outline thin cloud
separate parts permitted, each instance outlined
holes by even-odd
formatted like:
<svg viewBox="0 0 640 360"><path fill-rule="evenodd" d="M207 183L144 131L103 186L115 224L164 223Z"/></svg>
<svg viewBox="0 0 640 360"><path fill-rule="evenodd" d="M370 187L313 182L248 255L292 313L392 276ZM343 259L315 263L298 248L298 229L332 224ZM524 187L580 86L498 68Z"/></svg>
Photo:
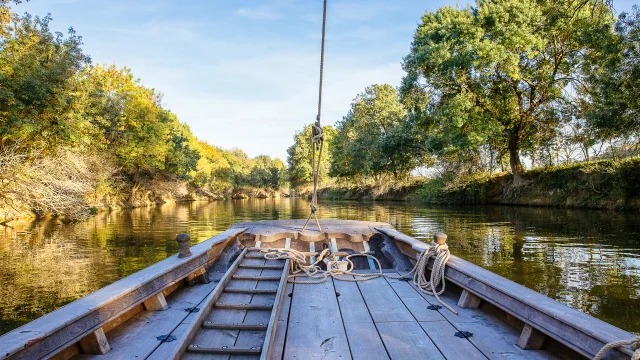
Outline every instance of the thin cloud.
<svg viewBox="0 0 640 360"><path fill-rule="evenodd" d="M254 19L271 20L278 19L282 17L278 12L271 8L266 7L252 8L248 8L243 8L235 9L234 14L245 17Z"/></svg>

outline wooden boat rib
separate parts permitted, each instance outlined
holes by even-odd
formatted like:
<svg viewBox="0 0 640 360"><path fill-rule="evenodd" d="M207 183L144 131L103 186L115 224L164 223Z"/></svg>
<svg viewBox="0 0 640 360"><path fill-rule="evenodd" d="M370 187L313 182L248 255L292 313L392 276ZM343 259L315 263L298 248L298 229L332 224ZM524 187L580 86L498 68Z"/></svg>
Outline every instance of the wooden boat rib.
<svg viewBox="0 0 640 360"><path fill-rule="evenodd" d="M460 315L435 307L438 303L434 297L420 292L410 281L382 278L356 283L330 279L322 284L294 284L286 282L290 260L265 260L259 250L289 248L314 256L325 247L346 254L356 252L373 254L383 265L385 273L404 273L412 268L418 255L429 246L398 231L385 223L333 220L321 221L323 233L306 230L300 233L303 220L239 223L215 237L191 247L189 257L175 255L127 277L0 337L0 359L306 359L319 358L368 359L532 359L591 358L608 342L633 338L632 334L561 304L549 298L454 256L448 262L445 274L448 289L442 296ZM632 349L624 347L608 352L606 359L629 359ZM370 272L374 262L361 258L355 262L357 272Z"/></svg>

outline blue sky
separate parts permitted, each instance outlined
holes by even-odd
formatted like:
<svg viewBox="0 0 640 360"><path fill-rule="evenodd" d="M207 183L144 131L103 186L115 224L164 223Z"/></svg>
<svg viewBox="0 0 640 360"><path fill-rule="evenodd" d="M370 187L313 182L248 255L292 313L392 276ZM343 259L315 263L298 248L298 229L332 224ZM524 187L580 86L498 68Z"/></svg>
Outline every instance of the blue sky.
<svg viewBox="0 0 640 360"><path fill-rule="evenodd" d="M294 132L315 120L317 104L317 91L322 8L322 0L177 1L173 0L33 0L13 7L15 12L37 15L53 14L52 30L64 32L70 25L84 38L84 51L96 62L129 67L145 86L157 89L164 94L164 105L190 126L196 137L224 148L239 147L252 156L263 154L286 159L286 148L291 145ZM334 124L346 113L353 98L369 84L388 83L398 86L402 77L401 60L408 53L414 30L425 10L453 4L466 5L468 1L350 0L329 0L325 62L325 86L323 98L323 124ZM614 0L614 6L618 12L632 9L633 0Z"/></svg>

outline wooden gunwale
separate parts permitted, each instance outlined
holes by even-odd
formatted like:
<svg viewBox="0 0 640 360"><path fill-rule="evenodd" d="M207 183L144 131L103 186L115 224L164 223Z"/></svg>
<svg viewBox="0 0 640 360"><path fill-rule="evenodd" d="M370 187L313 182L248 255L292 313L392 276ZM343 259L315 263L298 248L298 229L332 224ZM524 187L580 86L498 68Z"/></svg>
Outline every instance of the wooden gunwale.
<svg viewBox="0 0 640 360"><path fill-rule="evenodd" d="M630 333L569 307L541 294L471 263L452 255L446 267L445 274L446 280L455 284L487 301L511 315L554 339L585 357L592 358L608 342L630 339L636 337ZM401 248L406 255L415 260L417 253L427 249L429 245L393 229L383 228L375 228L380 232L400 242L411 246L413 253ZM628 359L632 352L630 348L626 347L610 352L608 359Z"/></svg>
<svg viewBox="0 0 640 360"><path fill-rule="evenodd" d="M227 243L246 230L246 228L236 227L191 247L192 256L180 259L176 254L170 257L109 285L35 320L0 337L0 359L31 359L49 357L57 354L131 309L139 305L145 300L179 281L217 258L218 254L211 251L214 246Z"/></svg>

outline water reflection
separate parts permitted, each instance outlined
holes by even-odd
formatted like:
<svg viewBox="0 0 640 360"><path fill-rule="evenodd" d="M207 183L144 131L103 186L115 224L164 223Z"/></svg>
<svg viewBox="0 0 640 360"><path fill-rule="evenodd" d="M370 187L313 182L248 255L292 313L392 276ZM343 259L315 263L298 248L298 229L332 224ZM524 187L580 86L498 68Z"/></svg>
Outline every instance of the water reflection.
<svg viewBox="0 0 640 360"><path fill-rule="evenodd" d="M320 216L326 218L357 219L389 222L400 230L420 239L429 239L434 231L444 231L449 234L449 242L452 253L580 310L630 331L640 332L640 323L632 321L640 317L640 307L636 306L640 296L640 215L610 212L508 207L426 207L397 203L366 203L333 202L321 204ZM162 206L111 213L102 213L87 222L65 225L52 220L17 224L12 228L0 228L0 327L1 334L177 252L177 245L173 239L177 233L188 232L196 243L224 230L236 222L253 220L303 218L308 215L308 202L297 199L265 199L228 201L211 203L167 204Z"/></svg>

